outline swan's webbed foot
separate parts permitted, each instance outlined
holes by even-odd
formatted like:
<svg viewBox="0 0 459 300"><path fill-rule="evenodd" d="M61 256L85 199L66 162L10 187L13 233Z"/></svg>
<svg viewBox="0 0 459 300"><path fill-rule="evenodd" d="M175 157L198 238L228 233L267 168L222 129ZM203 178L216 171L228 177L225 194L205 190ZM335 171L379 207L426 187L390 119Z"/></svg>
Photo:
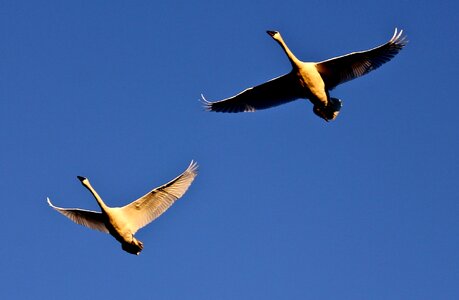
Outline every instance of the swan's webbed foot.
<svg viewBox="0 0 459 300"><path fill-rule="evenodd" d="M342 102L340 99L334 98L330 98L329 100L329 104L326 106L316 106L316 104L313 108L313 112L318 116L328 122L335 119L338 115L342 106Z"/></svg>
<svg viewBox="0 0 459 300"><path fill-rule="evenodd" d="M133 238L131 242L132 243L122 243L122 249L127 252L132 254L139 255L140 253L143 249L143 243L140 241L134 238Z"/></svg>

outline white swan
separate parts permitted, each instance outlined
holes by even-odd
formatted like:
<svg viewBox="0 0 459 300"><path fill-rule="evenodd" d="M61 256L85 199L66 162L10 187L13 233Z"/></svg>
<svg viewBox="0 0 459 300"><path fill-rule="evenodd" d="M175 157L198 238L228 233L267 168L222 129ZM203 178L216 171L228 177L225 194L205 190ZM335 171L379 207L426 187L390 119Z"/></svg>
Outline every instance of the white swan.
<svg viewBox="0 0 459 300"><path fill-rule="evenodd" d="M341 100L329 97L329 91L340 84L366 74L392 59L407 43L406 38L402 35L403 29L399 33L396 28L394 35L387 43L367 51L355 52L316 63L300 61L290 50L283 40L280 33L276 31L266 31L270 36L280 44L291 63L293 69L289 73L271 80L255 87L249 88L234 96L215 102L209 102L202 95L202 99L207 110L218 112L251 112L276 106L301 98L308 98L314 106L312 111L327 122L336 118L342 105Z"/></svg>
<svg viewBox="0 0 459 300"><path fill-rule="evenodd" d="M176 200L183 196L193 181L197 174L197 163L192 161L187 169L180 175L171 181L161 186L154 189L142 197L123 207L108 207L90 184L87 178L79 176L77 177L85 187L92 193L103 212L99 212L73 208L67 209L54 206L48 197L47 200L48 204L54 209L76 223L99 231L111 234L117 240L121 243L122 249L132 254L139 255L143 248L143 243L135 238L134 235L139 229L145 226L154 220L167 210Z"/></svg>

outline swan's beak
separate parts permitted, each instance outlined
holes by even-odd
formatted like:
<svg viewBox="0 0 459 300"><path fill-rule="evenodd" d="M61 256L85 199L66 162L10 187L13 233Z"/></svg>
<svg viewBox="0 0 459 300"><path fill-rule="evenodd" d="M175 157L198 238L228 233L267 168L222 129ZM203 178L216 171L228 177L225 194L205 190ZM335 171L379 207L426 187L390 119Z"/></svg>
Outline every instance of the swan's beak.
<svg viewBox="0 0 459 300"><path fill-rule="evenodd" d="M268 29L267 33L272 37L277 33L279 32L275 31L269 31Z"/></svg>
<svg viewBox="0 0 459 300"><path fill-rule="evenodd" d="M82 182L88 178L86 178L81 176L77 176L78 179Z"/></svg>

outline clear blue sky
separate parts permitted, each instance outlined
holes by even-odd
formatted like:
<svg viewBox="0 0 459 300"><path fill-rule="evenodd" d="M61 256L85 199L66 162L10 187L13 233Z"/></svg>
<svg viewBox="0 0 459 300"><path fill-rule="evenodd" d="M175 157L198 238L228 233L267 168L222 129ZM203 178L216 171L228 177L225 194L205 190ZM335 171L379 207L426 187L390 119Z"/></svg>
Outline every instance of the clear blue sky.
<svg viewBox="0 0 459 300"><path fill-rule="evenodd" d="M69 299L403 299L459 299L459 133L456 90L458 62L457 1L252 1L155 2L149 1L0 1L0 153L1 233L0 262L1 268L0 299L64 298ZM265 33L266 29L279 30L296 55L306 61L318 61L349 52L371 48L389 40L395 27L403 28L411 42L394 60L368 75L335 88L331 95L343 99L344 107L336 121L328 124L314 115L309 101L300 101L252 114L221 114L204 112L198 100L202 92L210 100L220 99L289 71L290 66L280 47ZM109 205L122 206L181 173L193 158L200 164L200 173L187 194L160 218L136 234L146 247L139 257L125 253L112 237L74 224L48 207L47 195L59 206L98 209L94 199L75 177L86 176Z"/></svg>

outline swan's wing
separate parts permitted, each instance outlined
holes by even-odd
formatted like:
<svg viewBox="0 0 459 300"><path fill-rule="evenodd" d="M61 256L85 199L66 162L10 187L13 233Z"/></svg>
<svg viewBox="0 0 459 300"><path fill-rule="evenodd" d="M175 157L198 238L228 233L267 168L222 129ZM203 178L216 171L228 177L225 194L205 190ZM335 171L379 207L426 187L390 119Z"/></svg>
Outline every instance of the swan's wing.
<svg viewBox="0 0 459 300"><path fill-rule="evenodd" d="M365 51L355 52L345 55L316 63L316 67L323 79L328 89L330 90L340 84L366 74L371 71L376 69L393 58L407 43L406 36L402 36L403 31L402 29L399 33L396 28L393 37L386 43L378 47Z"/></svg>
<svg viewBox="0 0 459 300"><path fill-rule="evenodd" d="M105 225L104 220L103 214L99 212L87 210L70 208L70 209L57 207L52 204L49 198L47 199L48 204L54 209L74 222L92 229L100 231L105 233L109 233L109 232Z"/></svg>
<svg viewBox="0 0 459 300"><path fill-rule="evenodd" d="M297 99L302 97L301 88L297 76L291 72L254 87L249 88L234 96L215 102L209 102L203 98L204 106L208 111L237 113L238 112L252 112L256 110L264 109L280 105Z"/></svg>
<svg viewBox="0 0 459 300"><path fill-rule="evenodd" d="M125 206L120 208L120 212L122 213L129 224L132 233L134 234L139 229L145 226L157 218L164 212L178 199L183 196L193 181L197 174L197 166L196 162L192 161L187 169L180 175L171 181L161 186L154 189L142 197Z"/></svg>

